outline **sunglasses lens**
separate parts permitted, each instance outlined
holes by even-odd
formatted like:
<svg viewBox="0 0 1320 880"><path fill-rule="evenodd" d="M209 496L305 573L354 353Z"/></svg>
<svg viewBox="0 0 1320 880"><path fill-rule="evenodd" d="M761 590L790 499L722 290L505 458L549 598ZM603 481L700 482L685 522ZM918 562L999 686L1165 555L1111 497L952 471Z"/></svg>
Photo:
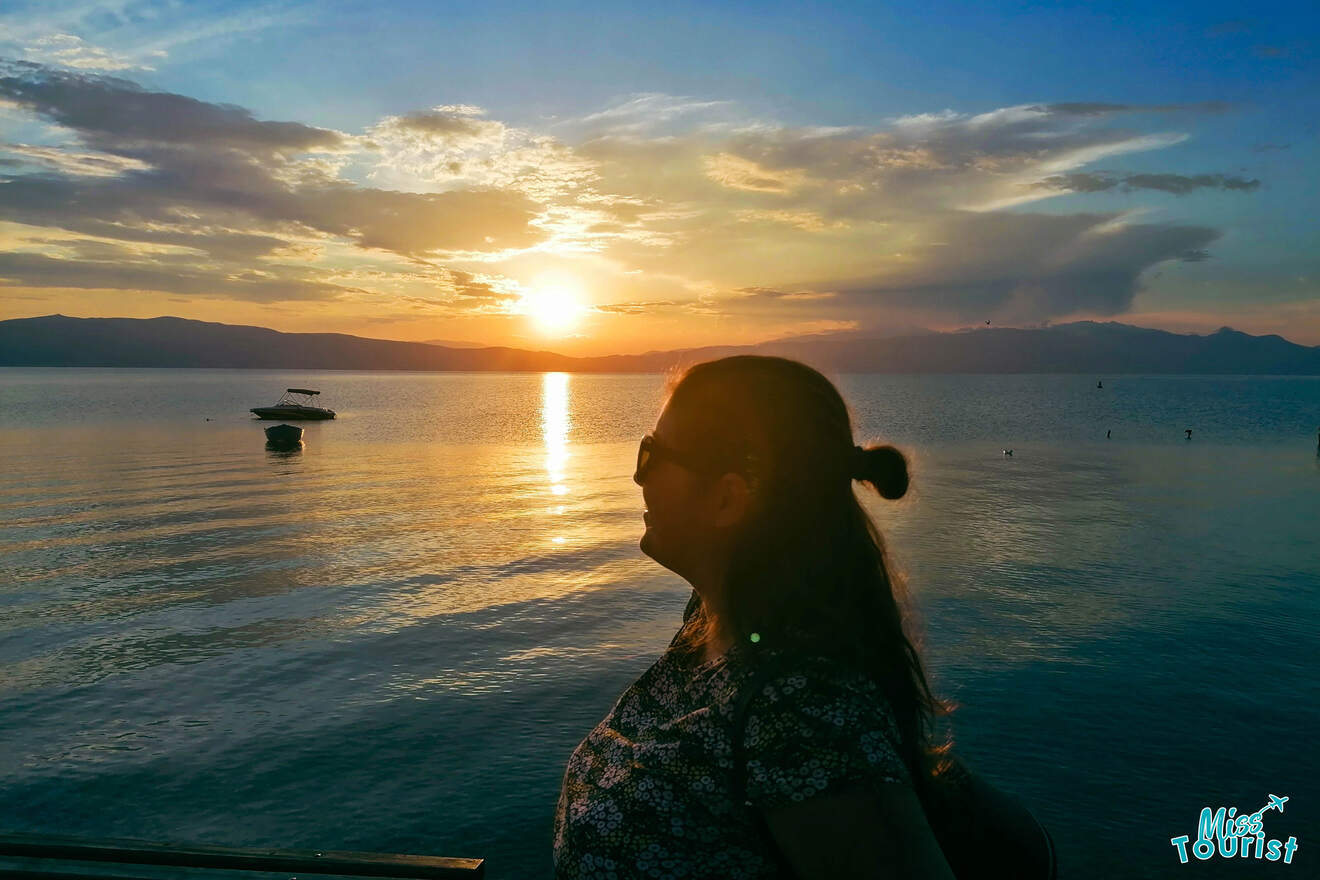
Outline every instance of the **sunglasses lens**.
<svg viewBox="0 0 1320 880"><path fill-rule="evenodd" d="M646 469L651 457L651 446L649 437L643 439L639 447L635 471L636 476L639 478L645 475Z"/></svg>

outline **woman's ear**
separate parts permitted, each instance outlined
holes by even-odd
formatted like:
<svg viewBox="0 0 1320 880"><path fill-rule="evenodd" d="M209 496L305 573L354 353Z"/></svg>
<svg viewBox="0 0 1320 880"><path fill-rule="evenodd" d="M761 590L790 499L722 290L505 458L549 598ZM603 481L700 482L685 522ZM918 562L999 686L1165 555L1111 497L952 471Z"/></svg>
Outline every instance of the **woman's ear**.
<svg viewBox="0 0 1320 880"><path fill-rule="evenodd" d="M712 496L713 512L712 524L718 528L728 528L738 525L748 515L751 505L751 488L746 478L740 473L728 472L721 476L713 488Z"/></svg>

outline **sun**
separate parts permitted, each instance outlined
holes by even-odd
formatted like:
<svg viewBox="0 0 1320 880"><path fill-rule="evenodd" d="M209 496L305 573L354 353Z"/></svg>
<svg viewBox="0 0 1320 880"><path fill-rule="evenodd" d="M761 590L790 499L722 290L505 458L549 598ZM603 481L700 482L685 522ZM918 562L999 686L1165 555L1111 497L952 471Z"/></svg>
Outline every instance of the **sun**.
<svg viewBox="0 0 1320 880"><path fill-rule="evenodd" d="M519 303L519 311L532 318L539 329L545 334L562 334L576 326L584 310L582 305L575 291L565 285L546 285L534 288L525 293Z"/></svg>

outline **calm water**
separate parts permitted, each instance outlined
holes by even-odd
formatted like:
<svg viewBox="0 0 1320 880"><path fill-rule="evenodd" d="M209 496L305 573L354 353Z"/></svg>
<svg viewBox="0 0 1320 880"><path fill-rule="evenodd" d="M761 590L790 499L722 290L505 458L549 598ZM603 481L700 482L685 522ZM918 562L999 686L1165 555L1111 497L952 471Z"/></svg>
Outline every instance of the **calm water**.
<svg viewBox="0 0 1320 880"><path fill-rule="evenodd" d="M0 369L0 829L246 845L401 851L483 857L494 880L549 876L551 816L567 755L677 630L689 588L639 553L641 494L630 478L637 438L651 428L663 395L661 376ZM901 503L870 502L918 603L937 689L961 703L954 730L970 763L1023 797L1053 830L1065 876L1248 877L1269 869L1300 877L1316 869L1320 680L1315 671L1320 509L1320 378L1108 377L1099 391L1092 376L890 377L840 376L863 438L892 440L910 452L915 490ZM1291 796L1284 815L1267 814L1267 835L1300 843L1289 868L1212 861L1179 866L1169 838L1190 833L1206 804L1255 811L1270 792ZM306 425L306 448L290 456L269 452L247 408L272 402L286 386L320 388L337 421Z"/></svg>

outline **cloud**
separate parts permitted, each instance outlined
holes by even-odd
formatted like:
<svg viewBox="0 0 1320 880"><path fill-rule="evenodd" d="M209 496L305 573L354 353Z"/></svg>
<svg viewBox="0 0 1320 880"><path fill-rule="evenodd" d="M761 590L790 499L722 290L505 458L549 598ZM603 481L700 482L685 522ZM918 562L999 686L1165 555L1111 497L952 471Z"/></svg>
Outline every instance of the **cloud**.
<svg viewBox="0 0 1320 880"><path fill-rule="evenodd" d="M74 150L15 143L0 143L0 152L9 153L11 158L10 165L16 168L26 164L42 167L54 171L77 176L110 177L118 176L130 171L144 171L150 167L137 159L103 153L81 152Z"/></svg>
<svg viewBox="0 0 1320 880"><path fill-rule="evenodd" d="M703 301L711 315L763 322L852 321L863 334L885 333L898 324L961 323L986 319L1022 323L1078 314L1117 315L1129 310L1146 271L1168 260L1198 261L1210 258L1206 249L1220 234L1207 227L1116 222L1111 215L960 214L930 221L943 240L937 246L915 247L905 260L877 261L872 276L844 279L832 274L788 286L735 288ZM672 302L628 303L630 313L661 312Z"/></svg>
<svg viewBox="0 0 1320 880"><path fill-rule="evenodd" d="M481 118L486 112L480 108L468 105L452 106L437 106L429 111L422 111L385 118L373 128L373 135L389 140L400 140L411 138L437 145L462 147L477 144L500 144L506 129L501 123Z"/></svg>
<svg viewBox="0 0 1320 880"><path fill-rule="evenodd" d="M144 89L124 79L17 62L0 69L0 99L54 126L59 143L0 148L0 219L16 225L20 240L0 268L12 286L158 290L171 295L220 296L259 302L323 299L424 315L509 314L523 290L509 266L535 273L542 258L595 275L601 321L661 315L676 326L756 327L782 334L797 326L874 328L983 319L1037 321L1076 314L1118 314L1129 308L1147 270L1167 261L1204 260L1220 233L1209 226L1143 223L1130 213L1031 213L1030 204L1070 193L1110 190L1183 194L1203 189L1249 192L1260 182L1230 175L1114 174L1087 169L1105 158L1140 151L1155 152L1187 139L1185 132L1164 129L1154 113L1220 112L1222 105L1023 104L972 114L944 111L900 117L876 128L781 125L745 119L727 102L644 94L556 127L556 136L510 125L474 105L448 104L386 117L358 135L293 121L260 119L244 108Z"/></svg>
<svg viewBox="0 0 1320 880"><path fill-rule="evenodd" d="M1200 252L1220 236L1213 228L1192 226L1114 223L1110 215L1060 215L972 215L944 225L941 231L950 241L936 262L923 262L840 288L837 300L842 311L882 313L885 306L937 313L963 322L992 316L1019 322L1076 314L1117 315L1129 309L1145 271L1165 261L1183 259L1193 251Z"/></svg>
<svg viewBox="0 0 1320 880"><path fill-rule="evenodd" d="M720 100L705 100L659 93L637 93L603 110L558 124L576 131L580 137L623 136L655 136L672 125L705 121L719 127L726 125L725 115L734 108L731 102Z"/></svg>
<svg viewBox="0 0 1320 880"><path fill-rule="evenodd" d="M736 290L736 298L742 300L770 300L782 302L787 301L809 301L835 298L837 294L831 291L786 291L773 288L753 287L747 287Z"/></svg>
<svg viewBox="0 0 1320 880"><path fill-rule="evenodd" d="M695 301L665 300L652 300L648 301L636 301L599 304L594 307L595 311L608 314L633 315L654 315L664 313L674 313L690 311L701 306Z"/></svg>
<svg viewBox="0 0 1320 880"><path fill-rule="evenodd" d="M847 225L839 221L829 224L818 214L811 211L797 211L767 208L767 209L736 209L734 215L738 220L748 223L777 224L786 224L807 231L815 232L830 228L842 228Z"/></svg>
<svg viewBox="0 0 1320 880"><path fill-rule="evenodd" d="M973 115L946 112L900 117L886 130L822 132L790 128L747 131L712 141L703 158L708 173L717 158L724 167L742 159L747 189L781 193L790 189L804 201L824 202L831 207L817 212L826 218L861 217L881 219L908 211L922 212L935 207L986 210L1002 208L1044 197L1046 192L1023 187L1048 175L1061 173L1115 155L1160 149L1182 141L1187 135L1175 132L1142 133L1103 124L1107 116L1063 117L1037 105L1020 105ZM670 155L645 157L651 160L681 158L685 145L701 145L702 132L685 139L668 138L660 147ZM628 154L630 144L612 144L611 150Z"/></svg>
<svg viewBox="0 0 1320 880"><path fill-rule="evenodd" d="M1187 138L1181 131L1143 132L1113 124L1130 105L1019 105L972 115L946 111L903 117L878 130L823 130L782 126L722 133L703 126L651 138L596 138L579 145L578 151L597 162L602 187L632 195L650 208L638 216L654 239L615 241L604 253L646 273L679 272L717 291L703 300L713 313L759 320L857 320L863 328L883 328L897 319L916 324L985 319L1036 321L1075 314L1119 314L1130 306L1149 268L1210 247L1220 234L1208 226L1138 223L1130 216L1107 214L1031 214L1022 206L1066 191L1126 186L1135 191L1187 192L1199 187L1249 191L1260 183L1226 175L1143 174L1114 178L1072 170L1121 153L1160 150ZM662 308L663 297L630 304L639 313ZM1218 105L1178 105L1176 109L1218 111Z"/></svg>
<svg viewBox="0 0 1320 880"><path fill-rule="evenodd" d="M141 0L72 0L56 3L45 0L10 0L0 8L0 54L21 56L28 60L85 70L107 72L132 69L147 69L170 55L195 61L228 50L234 39L278 27L286 30L315 20L323 11L316 5L296 0L233 0L220 9L199 10L196 3L145 2ZM111 45L92 45L85 41L94 34L98 42L109 40Z"/></svg>
<svg viewBox="0 0 1320 880"><path fill-rule="evenodd" d="M1104 118L1079 124L1026 105L972 116L948 112L898 119L887 130L820 130L784 127L718 134L703 129L652 139L595 138L578 146L578 153L596 161L603 188L628 194L676 219L650 223L650 229L670 234L700 218L705 236L722 232L724 218L768 217L755 212L777 211L780 217L818 217L820 229L839 231L838 223L885 223L947 210L983 209L1047 198L1051 192L1028 185L1102 158L1128 152L1159 149L1184 139L1180 132L1145 134L1101 124Z"/></svg>
<svg viewBox="0 0 1320 880"><path fill-rule="evenodd" d="M412 279L424 282L429 294L423 296L394 293L389 296L389 302L440 317L469 316L480 314L510 315L523 296L524 291L515 283L503 278L467 272L437 266L427 267ZM374 282L401 280L398 273L375 273Z"/></svg>
<svg viewBox="0 0 1320 880"><path fill-rule="evenodd" d="M70 73L28 62L0 63L0 97L58 125L76 132L85 142L104 151L125 155L160 153L166 147L188 147L209 152L233 150L264 158L286 151L346 150L349 141L340 133L299 123L258 121L247 110L231 105L218 105L171 93L146 91L126 79Z"/></svg>
<svg viewBox="0 0 1320 880"><path fill-rule="evenodd" d="M802 182L803 174L795 168L773 171L762 168L755 162L727 152L704 157L703 162L706 176L726 187L753 192L786 193L797 187Z"/></svg>
<svg viewBox="0 0 1320 880"><path fill-rule="evenodd" d="M478 187L518 191L541 203L590 194L595 178L593 166L556 139L512 127L484 118L485 110L469 105L449 105L415 113L386 117L370 130L367 142L380 155L370 179L393 182L401 186L441 188Z"/></svg>
<svg viewBox="0 0 1320 880"><path fill-rule="evenodd" d="M335 299L352 289L281 271L245 269L223 274L198 270L178 261L136 260L128 250L104 251L94 256L100 258L62 259L34 253L0 253L0 282L27 287L144 290L258 302Z"/></svg>
<svg viewBox="0 0 1320 880"><path fill-rule="evenodd" d="M180 294L219 290L244 299L271 299L283 288L290 299L337 295L338 289L315 279L306 258L318 240L346 243L407 258L431 258L453 252L482 253L532 247L547 236L534 225L540 205L521 191L474 187L426 194L364 187L338 177L339 158L362 146L350 135L297 122L260 120L241 107L210 103L175 94L150 91L120 78L57 70L23 61L0 65L0 100L57 126L67 142L50 146L6 145L7 166L20 172L0 175L0 218L28 226L55 228L107 239L177 245L204 254L174 282L148 267L135 266L116 273L94 261L85 261L88 272L104 272L105 288L141 284ZM27 258L8 262L9 282L46 286L54 278L85 288L77 267ZM267 263L259 268L227 264L253 259ZM289 256L302 257L297 266L275 263Z"/></svg>
<svg viewBox="0 0 1320 880"><path fill-rule="evenodd" d="M1162 113L1179 112L1210 113L1214 114L1228 112L1233 109L1232 103L1220 101L1208 101L1198 103L1145 105L1090 102L1068 102L1039 105L1032 105L1033 109L1046 113L1058 115L1091 117L1135 113Z"/></svg>
<svg viewBox="0 0 1320 880"><path fill-rule="evenodd" d="M1260 181L1220 174L1182 175L1165 173L1161 174L1130 174L1120 175L1101 173L1074 173L1047 177L1035 185L1042 188L1084 193L1106 191L1116 189L1127 192L1143 189L1161 191L1183 196L1198 189L1215 189L1227 191L1252 191L1260 187Z"/></svg>
<svg viewBox="0 0 1320 880"><path fill-rule="evenodd" d="M82 70L105 71L121 71L135 68L149 70L154 69L140 60L125 54L112 52L106 49L89 44L76 35L65 33L57 33L38 38L23 49L25 57L31 61L49 63ZM154 57L162 57L165 53L160 51L152 53Z"/></svg>

